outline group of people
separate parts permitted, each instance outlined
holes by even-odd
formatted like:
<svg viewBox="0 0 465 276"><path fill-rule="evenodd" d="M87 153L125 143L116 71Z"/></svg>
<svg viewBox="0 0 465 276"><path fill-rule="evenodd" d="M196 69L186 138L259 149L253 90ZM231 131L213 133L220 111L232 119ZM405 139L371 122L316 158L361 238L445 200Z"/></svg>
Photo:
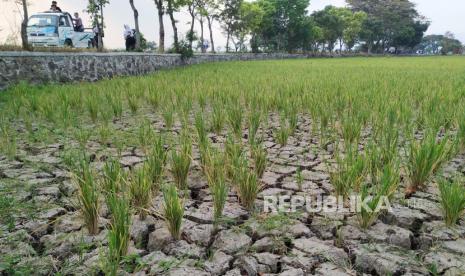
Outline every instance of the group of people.
<svg viewBox="0 0 465 276"><path fill-rule="evenodd" d="M74 31L79 32L84 32L84 27L82 19L80 18L78 13L76 11L74 14L74 18L72 18L73 21ZM51 12L62 12L61 8L59 7L58 6L57 1L52 1L52 3L50 9Z"/></svg>
<svg viewBox="0 0 465 276"><path fill-rule="evenodd" d="M124 25L124 37L125 41L126 51L131 51L135 50L136 46L136 31L128 26L129 25ZM80 18L78 13L76 11L74 14L74 18L72 18L74 27L75 32L84 32L84 27L82 19ZM57 1L52 1L52 3L50 9L51 12L62 12L61 8L58 5ZM96 26L93 30L93 31L95 35L95 44L99 43L97 41L98 29Z"/></svg>

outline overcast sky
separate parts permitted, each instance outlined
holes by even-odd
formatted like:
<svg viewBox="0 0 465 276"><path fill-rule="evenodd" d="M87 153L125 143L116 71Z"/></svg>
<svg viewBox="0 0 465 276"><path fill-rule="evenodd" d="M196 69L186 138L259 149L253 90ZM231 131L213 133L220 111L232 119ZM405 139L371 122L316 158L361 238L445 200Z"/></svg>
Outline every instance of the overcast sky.
<svg viewBox="0 0 465 276"><path fill-rule="evenodd" d="M442 34L447 31L451 31L463 42L465 42L465 0L414 0L420 13L428 18L432 22L427 34ZM122 35L123 31L123 24L128 24L134 26L133 14L128 0L110 0L110 4L104 9L106 24L106 36L104 41L107 48L123 48L124 44ZM153 0L134 0L135 4L139 11L140 25L141 31L148 40L158 42L158 22L156 10ZM13 4L14 0L0 0L0 43L3 43L8 36L13 30L17 30L20 25L20 16L17 5ZM60 6L62 10L72 13L76 11L82 14L85 25L89 23L88 17L83 11L86 6L87 0L58 0ZM321 9L328 5L342 6L346 4L344 0L311 0L309 12ZM50 1L46 0L28 0L31 4L30 9L30 14L46 10L50 7ZM188 25L189 17L186 10L177 15L180 34L185 34L188 29ZM221 31L218 23L215 23L214 38L216 45L223 49L225 44L225 38ZM165 16L165 46L172 44L172 31L168 16ZM200 29L196 21L196 29L198 33ZM204 35L208 37L208 31Z"/></svg>

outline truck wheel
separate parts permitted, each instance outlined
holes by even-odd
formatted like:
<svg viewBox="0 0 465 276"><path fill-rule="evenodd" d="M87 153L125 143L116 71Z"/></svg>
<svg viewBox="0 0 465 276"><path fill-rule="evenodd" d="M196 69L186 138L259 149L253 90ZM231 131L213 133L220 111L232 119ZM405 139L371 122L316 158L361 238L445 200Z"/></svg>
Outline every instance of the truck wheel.
<svg viewBox="0 0 465 276"><path fill-rule="evenodd" d="M68 40L65 40L64 45L64 47L71 48L73 47L72 41L70 39L66 39Z"/></svg>

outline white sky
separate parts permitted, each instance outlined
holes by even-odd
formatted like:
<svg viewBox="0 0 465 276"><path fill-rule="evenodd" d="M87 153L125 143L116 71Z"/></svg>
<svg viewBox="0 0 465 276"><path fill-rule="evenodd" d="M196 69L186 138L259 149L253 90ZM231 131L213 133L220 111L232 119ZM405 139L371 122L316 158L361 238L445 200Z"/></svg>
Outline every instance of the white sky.
<svg viewBox="0 0 465 276"><path fill-rule="evenodd" d="M465 42L465 1L461 0L412 0L417 4L417 8L421 14L427 17L432 23L427 33L443 34L447 31L452 31L461 42ZM123 24L128 24L134 26L133 14L128 0L110 0L110 4L104 9L106 24L106 36L104 41L107 48L123 48L124 44L122 36L123 28ZM153 0L134 0L135 4L139 11L139 18L141 31L148 40L158 42L158 23L156 7ZM20 28L20 15L15 4L13 4L14 0L0 0L0 43L3 43L9 34ZM87 15L83 11L86 6L87 0L57 0L62 10L72 13L76 11L81 14L85 25L89 23ZM345 0L311 0L309 11L318 10L323 8L328 5L344 6ZM31 14L46 10L50 7L51 0L29 0L31 4L29 10ZM177 15L179 34L184 35L188 29L189 16L187 11L182 11ZM214 25L214 38L216 46L224 49L225 39L217 22ZM170 22L168 16L165 16L165 48L172 44L172 31ZM196 29L198 34L200 31L200 27L198 22L196 22ZM208 38L208 30L205 23L205 37Z"/></svg>

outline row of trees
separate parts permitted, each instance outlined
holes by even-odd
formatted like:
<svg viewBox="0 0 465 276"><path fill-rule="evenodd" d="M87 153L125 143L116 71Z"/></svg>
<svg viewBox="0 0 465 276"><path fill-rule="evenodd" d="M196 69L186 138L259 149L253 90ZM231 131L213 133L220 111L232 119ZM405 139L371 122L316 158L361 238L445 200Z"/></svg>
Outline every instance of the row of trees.
<svg viewBox="0 0 465 276"><path fill-rule="evenodd" d="M253 1L237 0L154 0L154 4L158 12L159 26L158 52L165 53L165 28L163 18L169 16L173 37L172 51L181 52L195 48L194 42L198 41L197 47L204 53L207 49L205 45L207 27L209 34L209 47L211 52L215 52L215 46L212 27L215 22L219 23L226 37L226 51L244 51L261 52L284 51L290 52L311 51L329 52L358 50L367 52L382 53L386 51L413 50L426 43L423 39L424 32L428 29L429 22L417 12L413 3L408 0L347 0L347 7L328 6L311 14L307 11L310 4L309 0L257 0ZM88 11L99 30L99 44L102 48L102 38L104 26L103 9L110 0L88 0ZM190 28L184 36L180 36L177 26L178 22L176 16L180 10L187 11L190 16ZM136 32L136 48L141 49L141 35L139 29L139 17L136 0L128 0L133 12ZM27 15L27 0L14 0L21 2L24 8L24 14ZM28 46L24 41L28 37L23 37L23 46ZM195 32L197 23L200 34ZM24 21L22 27L25 35L25 25Z"/></svg>

